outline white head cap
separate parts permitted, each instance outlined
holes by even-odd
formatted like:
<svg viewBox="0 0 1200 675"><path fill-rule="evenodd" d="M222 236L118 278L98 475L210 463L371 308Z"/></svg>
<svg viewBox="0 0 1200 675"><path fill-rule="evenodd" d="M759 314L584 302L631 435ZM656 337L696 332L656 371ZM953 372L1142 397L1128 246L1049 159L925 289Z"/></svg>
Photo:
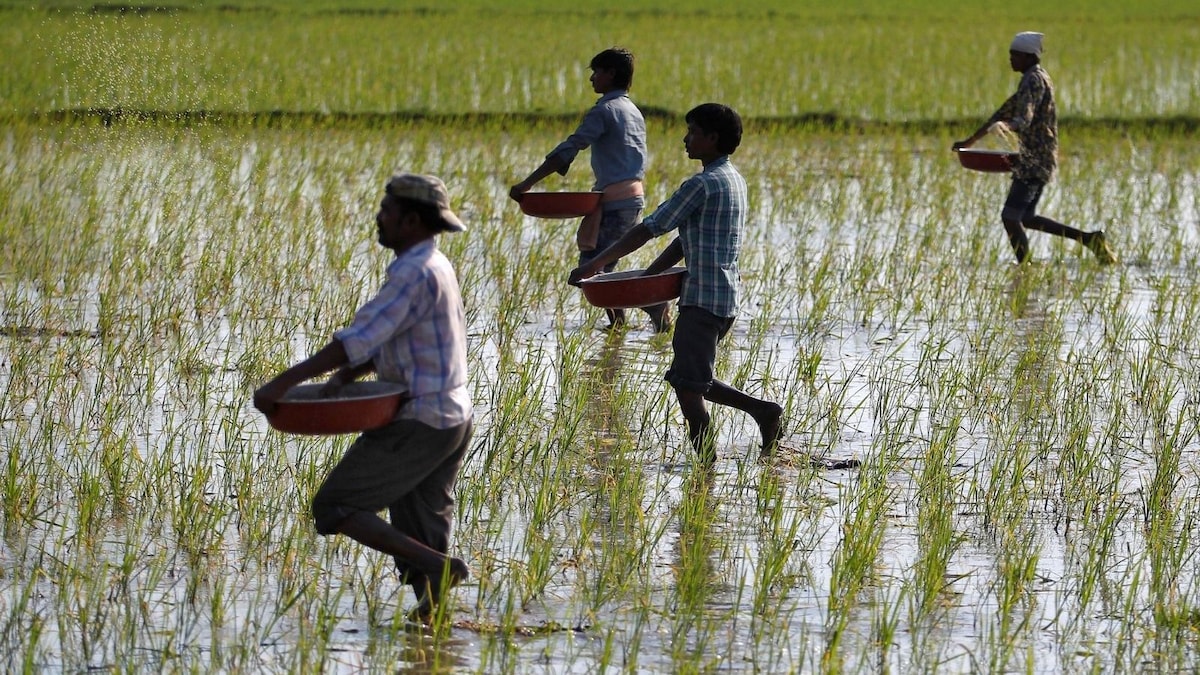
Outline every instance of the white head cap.
<svg viewBox="0 0 1200 675"><path fill-rule="evenodd" d="M1020 32L1014 37L1009 50L1041 56L1043 49L1043 34L1036 32Z"/></svg>

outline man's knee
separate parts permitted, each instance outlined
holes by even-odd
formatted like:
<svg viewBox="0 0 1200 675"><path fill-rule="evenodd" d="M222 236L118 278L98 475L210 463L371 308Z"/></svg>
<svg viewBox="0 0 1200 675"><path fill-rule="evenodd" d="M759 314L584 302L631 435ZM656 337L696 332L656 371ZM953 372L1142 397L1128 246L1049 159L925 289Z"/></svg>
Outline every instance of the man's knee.
<svg viewBox="0 0 1200 675"><path fill-rule="evenodd" d="M311 513L316 531L322 535L330 535L338 533L338 527L342 521L354 513L356 509L347 506L320 501L314 499L311 505Z"/></svg>
<svg viewBox="0 0 1200 675"><path fill-rule="evenodd" d="M1022 221L1026 219L1027 213L1026 209L1009 208L1007 206L1001 210L1000 216L1001 220L1007 225L1011 223L1019 225Z"/></svg>
<svg viewBox="0 0 1200 675"><path fill-rule="evenodd" d="M685 418L692 422L698 422L707 423L709 416L704 401L703 394L692 389L679 386L673 386L674 390L682 412Z"/></svg>

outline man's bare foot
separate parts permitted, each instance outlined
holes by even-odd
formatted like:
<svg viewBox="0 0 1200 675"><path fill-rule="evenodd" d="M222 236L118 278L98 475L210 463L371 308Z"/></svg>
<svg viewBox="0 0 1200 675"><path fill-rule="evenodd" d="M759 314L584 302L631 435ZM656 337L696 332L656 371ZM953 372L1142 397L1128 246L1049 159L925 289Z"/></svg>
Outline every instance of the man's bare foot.
<svg viewBox="0 0 1200 675"><path fill-rule="evenodd" d="M782 435L782 420L783 408L777 404L773 403L762 412L753 416L759 427L762 438L761 452L765 455L773 452L778 445Z"/></svg>
<svg viewBox="0 0 1200 675"><path fill-rule="evenodd" d="M413 588L418 600L418 606L409 612L407 620L417 623L429 624L433 621L438 605L443 598L445 592L468 579L470 575L469 569L463 560L455 557L448 557L446 574L439 572L430 572L428 576L424 577L420 585L414 584ZM443 575L446 581L443 586Z"/></svg>
<svg viewBox="0 0 1200 675"><path fill-rule="evenodd" d="M809 461L813 467L819 469L834 470L858 468L861 464L860 460L854 459L830 459L811 456Z"/></svg>

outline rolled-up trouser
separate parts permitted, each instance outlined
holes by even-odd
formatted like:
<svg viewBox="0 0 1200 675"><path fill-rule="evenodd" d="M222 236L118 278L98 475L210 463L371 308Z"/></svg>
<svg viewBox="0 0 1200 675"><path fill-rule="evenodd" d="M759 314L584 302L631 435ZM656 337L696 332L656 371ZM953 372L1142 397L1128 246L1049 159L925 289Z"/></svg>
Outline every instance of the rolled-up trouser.
<svg viewBox="0 0 1200 675"><path fill-rule="evenodd" d="M357 511L377 512L388 508L392 527L441 553L447 553L453 518L455 482L473 431L472 420L443 431L417 421L403 419L360 435L327 477L312 500L312 512L318 533L324 535L335 534L340 522ZM397 559L397 566L402 576L408 572L405 561Z"/></svg>
<svg viewBox="0 0 1200 675"><path fill-rule="evenodd" d="M728 333L734 322L734 317L719 317L704 309L693 306L680 306L671 343L675 357L663 378L675 388L707 395L715 378L715 366L718 342Z"/></svg>

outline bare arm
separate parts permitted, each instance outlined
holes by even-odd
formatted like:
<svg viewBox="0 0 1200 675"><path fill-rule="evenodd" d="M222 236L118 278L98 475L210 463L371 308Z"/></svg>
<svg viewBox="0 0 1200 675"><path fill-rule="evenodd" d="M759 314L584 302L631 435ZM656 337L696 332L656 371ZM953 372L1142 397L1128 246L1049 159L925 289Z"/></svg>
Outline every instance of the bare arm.
<svg viewBox="0 0 1200 675"><path fill-rule="evenodd" d="M347 364L349 359L341 342L335 339L311 356L280 373L274 378L256 390L253 397L253 405L264 414L271 414L275 410L277 403L292 386Z"/></svg>
<svg viewBox="0 0 1200 675"><path fill-rule="evenodd" d="M976 142L988 133L991 126L990 122L989 124L982 126L966 139L954 142L951 149L957 150L970 147Z"/></svg>
<svg viewBox="0 0 1200 675"><path fill-rule="evenodd" d="M970 147L979 140L985 136L997 125L1002 125L1005 123L998 121L994 116L981 126L968 138L954 143L952 149L956 150Z"/></svg>
<svg viewBox="0 0 1200 675"><path fill-rule="evenodd" d="M1018 104L1018 98L1021 93L1019 89L1014 95L1009 97L991 117L984 123L968 138L954 143L952 148L956 150L969 147L992 131L998 124L1007 127L1004 121L1016 111Z"/></svg>
<svg viewBox="0 0 1200 675"><path fill-rule="evenodd" d="M561 173L568 165L558 154L549 157L524 180L510 187L509 197L519 202L522 195L543 179L553 173Z"/></svg>
<svg viewBox="0 0 1200 675"><path fill-rule="evenodd" d="M645 272L646 275L657 274L668 270L683 259L683 251L680 239L676 237L659 255L647 268Z"/></svg>
<svg viewBox="0 0 1200 675"><path fill-rule="evenodd" d="M644 224L638 223L619 239L591 260L578 267L571 272L567 282L573 285L578 285L581 280L594 275L605 266L639 249L654 236Z"/></svg>
<svg viewBox="0 0 1200 675"><path fill-rule="evenodd" d="M374 372L375 366L373 359L366 362L356 367L344 366L338 369L327 381L320 391L320 395L325 396L333 396L347 383L355 381L370 372Z"/></svg>

